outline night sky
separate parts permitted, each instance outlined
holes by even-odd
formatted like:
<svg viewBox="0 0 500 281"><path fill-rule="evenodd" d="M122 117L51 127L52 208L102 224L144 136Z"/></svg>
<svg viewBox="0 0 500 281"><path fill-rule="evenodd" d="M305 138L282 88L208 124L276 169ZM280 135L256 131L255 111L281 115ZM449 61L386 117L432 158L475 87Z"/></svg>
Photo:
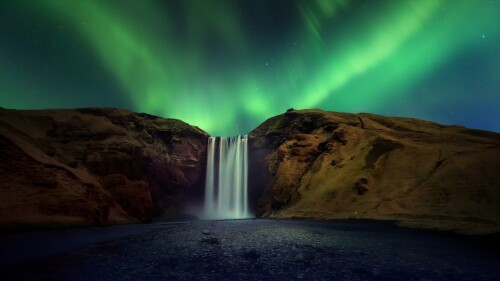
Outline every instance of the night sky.
<svg viewBox="0 0 500 281"><path fill-rule="evenodd" d="M312 108L348 112L367 112L385 115L412 117L500 132L500 1L480 0L417 0L411 1L307 0L300 1L242 0L116 1L92 0L0 0L0 106L5 108L30 109L90 107L118 107L181 120L198 126L213 135L230 135L246 133L268 118L281 113L292 107L296 109Z"/></svg>

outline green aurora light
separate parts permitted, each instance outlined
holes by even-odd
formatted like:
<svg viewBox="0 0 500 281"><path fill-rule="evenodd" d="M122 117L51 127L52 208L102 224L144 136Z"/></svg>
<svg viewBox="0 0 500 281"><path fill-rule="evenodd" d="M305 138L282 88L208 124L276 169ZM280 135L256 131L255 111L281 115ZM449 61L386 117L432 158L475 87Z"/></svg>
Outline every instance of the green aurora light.
<svg viewBox="0 0 500 281"><path fill-rule="evenodd" d="M491 120L500 120L500 58L497 54L500 41L500 4L496 1L447 1L443 0L395 1L304 0L300 1L249 1L213 0L155 1L43 0L0 4L4 15L1 35L10 42L0 49L0 59L5 63L0 69L0 106L16 108L39 108L101 106L126 107L134 110L171 118L177 118L201 128L214 135L230 135L246 133L264 120L289 108L319 108L327 110L354 112L360 111L421 118L499 131L500 124Z"/></svg>

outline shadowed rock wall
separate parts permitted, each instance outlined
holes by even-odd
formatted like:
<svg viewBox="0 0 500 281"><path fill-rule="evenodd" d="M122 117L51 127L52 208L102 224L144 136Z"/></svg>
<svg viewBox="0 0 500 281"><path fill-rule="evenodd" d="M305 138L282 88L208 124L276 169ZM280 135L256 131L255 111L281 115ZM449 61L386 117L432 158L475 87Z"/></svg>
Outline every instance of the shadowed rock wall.
<svg viewBox="0 0 500 281"><path fill-rule="evenodd" d="M94 109L23 111L0 109L0 202L0 223L4 225L57 224L82 224L95 223L99 224L146 221L154 216L174 218L182 214L182 207L189 200L199 201L203 196L206 155L206 145L208 134L179 120L161 118L150 115L115 109Z"/></svg>

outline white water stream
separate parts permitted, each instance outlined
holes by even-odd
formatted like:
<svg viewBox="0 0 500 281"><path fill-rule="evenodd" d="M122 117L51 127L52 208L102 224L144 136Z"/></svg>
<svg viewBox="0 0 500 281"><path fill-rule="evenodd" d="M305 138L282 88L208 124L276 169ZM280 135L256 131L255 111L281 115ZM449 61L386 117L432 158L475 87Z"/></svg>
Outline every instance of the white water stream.
<svg viewBox="0 0 500 281"><path fill-rule="evenodd" d="M240 136L230 137L210 137L208 141L207 166L205 193L204 217L207 219L238 219L251 217L248 205L248 136Z"/></svg>

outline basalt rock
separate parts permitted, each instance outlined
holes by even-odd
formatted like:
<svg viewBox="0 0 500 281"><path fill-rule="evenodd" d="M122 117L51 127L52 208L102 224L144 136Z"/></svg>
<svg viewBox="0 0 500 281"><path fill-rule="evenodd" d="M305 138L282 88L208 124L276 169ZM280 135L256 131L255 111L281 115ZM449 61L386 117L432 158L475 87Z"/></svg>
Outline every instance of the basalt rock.
<svg viewBox="0 0 500 281"><path fill-rule="evenodd" d="M187 200L194 200L202 197L206 162L206 145L208 134L179 120L161 118L146 114L135 113L125 110L88 108L90 109L27 111L0 109L0 203L0 224L4 226L62 224L100 224L147 221L155 216L174 217L183 213L181 208Z"/></svg>
<svg viewBox="0 0 500 281"><path fill-rule="evenodd" d="M317 110L293 110L267 120L249 134L250 144L250 190L258 194L260 201L257 211L259 216L286 218L298 217L307 218L361 218L398 220L407 225L474 232L499 231L500 215L500 133L469 129L458 126L446 126L431 122L407 118L384 117L366 113L354 114L328 112Z"/></svg>

